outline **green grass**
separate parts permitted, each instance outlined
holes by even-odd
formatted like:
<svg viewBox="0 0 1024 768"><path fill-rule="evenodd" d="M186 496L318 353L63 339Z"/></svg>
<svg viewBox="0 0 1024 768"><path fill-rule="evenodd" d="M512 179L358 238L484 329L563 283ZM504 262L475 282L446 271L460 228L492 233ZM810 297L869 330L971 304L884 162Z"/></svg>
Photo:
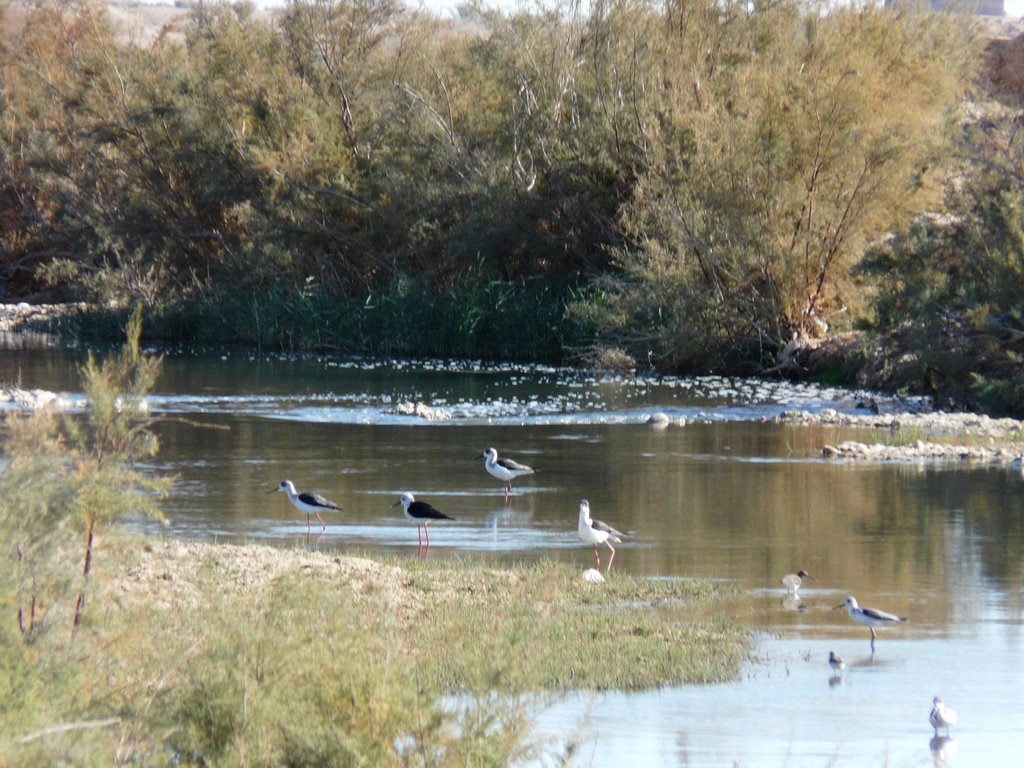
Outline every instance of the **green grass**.
<svg viewBox="0 0 1024 768"><path fill-rule="evenodd" d="M571 743L538 744L530 729L538 709L567 689L628 689L735 678L749 645L737 622L713 616L724 588L693 580L650 580L615 571L604 585L583 582L579 568L551 562L506 567L465 557L425 563L416 559L349 559L295 549L186 545L127 537L101 547L96 578L83 628L73 644L62 626L29 645L6 629L0 696L5 725L0 731L0 764L111 763L113 758L150 765L503 765L534 762L548 753L572 750ZM72 730L31 738L49 727L71 724Z"/></svg>
<svg viewBox="0 0 1024 768"><path fill-rule="evenodd" d="M430 607L410 635L431 650L426 666L440 687L453 691L474 683L474 675L484 671L489 687L516 690L595 688L633 689L669 684L724 681L736 675L746 644L738 625L726 619L694 622L686 617L686 610L713 602L723 591L702 580L653 580L616 572L603 584L584 583L575 567L548 561L504 571L469 561L449 560L433 565L406 565L411 588Z"/></svg>

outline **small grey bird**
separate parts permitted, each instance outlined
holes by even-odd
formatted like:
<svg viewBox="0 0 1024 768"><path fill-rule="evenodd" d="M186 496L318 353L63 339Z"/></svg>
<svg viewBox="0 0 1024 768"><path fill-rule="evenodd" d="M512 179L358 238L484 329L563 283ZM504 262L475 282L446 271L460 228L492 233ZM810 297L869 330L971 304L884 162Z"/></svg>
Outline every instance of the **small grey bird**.
<svg viewBox="0 0 1024 768"><path fill-rule="evenodd" d="M929 716L929 721L935 731L937 737L939 729L945 729L947 738L949 735L949 729L957 724L958 720L957 713L951 708L945 705L941 696L935 696L933 700L933 707Z"/></svg>

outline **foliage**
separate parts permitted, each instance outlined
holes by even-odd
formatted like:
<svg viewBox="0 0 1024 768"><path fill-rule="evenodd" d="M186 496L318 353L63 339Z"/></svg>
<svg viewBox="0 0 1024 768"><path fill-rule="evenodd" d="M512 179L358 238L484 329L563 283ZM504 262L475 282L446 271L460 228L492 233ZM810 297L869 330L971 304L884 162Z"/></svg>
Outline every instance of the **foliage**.
<svg viewBox="0 0 1024 768"><path fill-rule="evenodd" d="M876 331L889 334L904 348L915 349L917 362L910 376L924 379L935 392L946 392L996 413L1024 415L1024 256L1024 144L1018 111L992 110L982 121L968 121L961 150L975 162L975 171L950 193L945 216L922 218L868 252L860 269L878 282L875 322Z"/></svg>
<svg viewBox="0 0 1024 768"><path fill-rule="evenodd" d="M747 645L744 632L733 621L692 619L693 608L713 610L724 589L702 581L645 579L617 573L601 586L583 582L575 568L550 562L500 569L478 561L369 560L267 548L191 545L110 534L102 538L96 578L101 587L89 625L69 655L51 635L29 656L19 642L4 663L22 687L14 696L7 676L0 678L1 704L21 707L0 731L0 759L13 763L99 762L116 753L119 761L161 765L354 765L533 765L572 751L571 737L539 742L531 727L535 713L565 688L633 688L677 682L732 679ZM32 739L50 725L78 726Z"/></svg>
<svg viewBox="0 0 1024 768"><path fill-rule="evenodd" d="M48 408L27 418L15 413L7 418L6 454L9 462L0 479L0 509L4 556L14 565L18 625L25 642L33 642L39 632L50 624L51 613L61 610L64 597L74 582L78 591L72 622L76 634L80 625L92 563L93 541L97 526L129 514L160 515L156 502L169 485L167 480L148 476L137 467L138 462L155 454L158 445L145 410L145 397L155 383L161 360L140 354L141 312L137 310L128 325L128 339L120 354L99 364L91 354L81 373L89 407L84 417L62 416ZM83 541L81 579L72 579L69 564L76 539Z"/></svg>
<svg viewBox="0 0 1024 768"><path fill-rule="evenodd" d="M926 170L936 162L946 139L945 123L968 73L971 47L959 24L947 17L867 6L834 8L827 13L804 11L799 3L781 1L748 12L746 3L710 4L681 4L671 12L674 24L644 37L644 46L626 46L615 69L620 72L650 72L637 102L633 141L646 149L644 171L637 179L623 219L630 241L615 253L622 272L601 278L604 306L578 309L618 333L621 343L635 353L649 352L669 366L738 369L761 366L794 334L816 335L862 301L851 281L850 270L865 244L935 199L936 182ZM609 33L630 40L620 4L605 16ZM648 58L664 63L654 71L640 63Z"/></svg>
<svg viewBox="0 0 1024 768"><path fill-rule="evenodd" d="M0 269L13 291L88 299L118 319L137 301L146 307L147 332L169 340L236 340L267 346L384 353L558 358L606 346L662 369L761 371L790 339L854 326L871 313L881 273L852 271L865 248L939 204L952 157L950 119L981 58L973 27L957 14L868 3L834 6L803 0L753 4L736 0L554 2L502 13L464 5L455 21L407 11L393 0L295 0L270 17L246 3L200 3L149 43L128 40L114 28L99 0L20 9L25 21L0 35ZM978 215L964 218L964 246L984 249L991 216L1012 219L1013 203L990 182L977 181ZM1000 368L979 369L976 392L1010 403L1017 387ZM984 142L970 142L956 170L966 179L988 164ZM931 268L913 257L900 269L910 281L926 282Z"/></svg>
<svg viewBox="0 0 1024 768"><path fill-rule="evenodd" d="M7 416L4 453L8 461L0 479L0 533L3 545L3 595L15 597L12 604L17 606L17 622L8 617L1 623L5 626L17 626L23 641L30 644L52 626L61 609L67 615L67 607L61 605L59 597L71 589L74 573L67 566L67 541L72 523L67 513L75 502L76 487L73 481L71 456L56 413L48 409L28 418L16 414Z"/></svg>

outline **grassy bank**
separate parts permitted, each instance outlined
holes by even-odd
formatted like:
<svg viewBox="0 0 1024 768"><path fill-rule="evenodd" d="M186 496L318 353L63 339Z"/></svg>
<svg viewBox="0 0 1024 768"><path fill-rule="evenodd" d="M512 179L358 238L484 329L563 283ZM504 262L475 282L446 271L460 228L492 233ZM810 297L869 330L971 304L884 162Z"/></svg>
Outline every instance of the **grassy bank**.
<svg viewBox="0 0 1024 768"><path fill-rule="evenodd" d="M570 689L633 688L730 679L736 675L748 641L736 622L714 615L723 588L691 580L652 581L617 572L604 584L585 583L576 568L548 562L503 568L474 560L373 559L257 546L205 545L117 536L101 543L87 620L75 645L66 645L63 631L48 633L32 644L12 643L19 653L7 659L1 684L5 726L0 746L0 764L109 761L112 754L133 762L193 764L503 764L537 758L539 750L563 751L572 745L537 745L529 735L530 716L551 693ZM68 722L79 727L34 739L44 729Z"/></svg>

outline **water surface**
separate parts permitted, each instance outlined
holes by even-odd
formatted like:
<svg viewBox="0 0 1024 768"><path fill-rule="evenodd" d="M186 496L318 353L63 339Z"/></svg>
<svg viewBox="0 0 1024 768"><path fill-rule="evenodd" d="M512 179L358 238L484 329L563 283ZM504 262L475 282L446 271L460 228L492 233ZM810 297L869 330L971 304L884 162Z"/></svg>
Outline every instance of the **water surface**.
<svg viewBox="0 0 1024 768"><path fill-rule="evenodd" d="M850 437L875 438L870 432L777 424L771 418L789 408L854 410L871 394L766 381L602 376L544 367L390 363L223 352L168 355L151 407L160 415L161 453L152 468L179 477L164 527L139 519L130 524L155 533L211 541L255 541L356 554L385 551L415 557L417 533L391 505L407 490L457 519L433 526L431 557L487 557L500 563L551 557L589 568L594 556L575 536L578 499L589 498L594 516L637 533L618 553L615 568L656 578L702 576L735 584L739 595L724 609L759 635L755 655L735 683L638 693L572 694L541 715L539 729L560 738L582 735L577 765L931 765L938 746L952 765L1015 765L1024 719L1018 700L1024 685L1024 479L1010 469L927 463L856 464L822 459L821 445ZM76 367L84 352L49 350L0 356L0 380L79 396ZM306 522L274 488L285 478L337 501L345 510L307 542ZM872 657L866 631L832 608L849 593L864 603L910 617L906 624L882 630ZM514 482L511 503L477 457L488 445L536 468L538 474ZM952 744L933 745L927 713L936 692L961 713ZM451 419L432 422L391 412L402 402L420 402L449 411ZM815 577L794 601L780 589L779 577L803 567ZM687 426L656 430L643 423L654 410L689 420ZM831 649L845 658L850 668L836 681L825 661ZM908 404L877 398L882 410Z"/></svg>

